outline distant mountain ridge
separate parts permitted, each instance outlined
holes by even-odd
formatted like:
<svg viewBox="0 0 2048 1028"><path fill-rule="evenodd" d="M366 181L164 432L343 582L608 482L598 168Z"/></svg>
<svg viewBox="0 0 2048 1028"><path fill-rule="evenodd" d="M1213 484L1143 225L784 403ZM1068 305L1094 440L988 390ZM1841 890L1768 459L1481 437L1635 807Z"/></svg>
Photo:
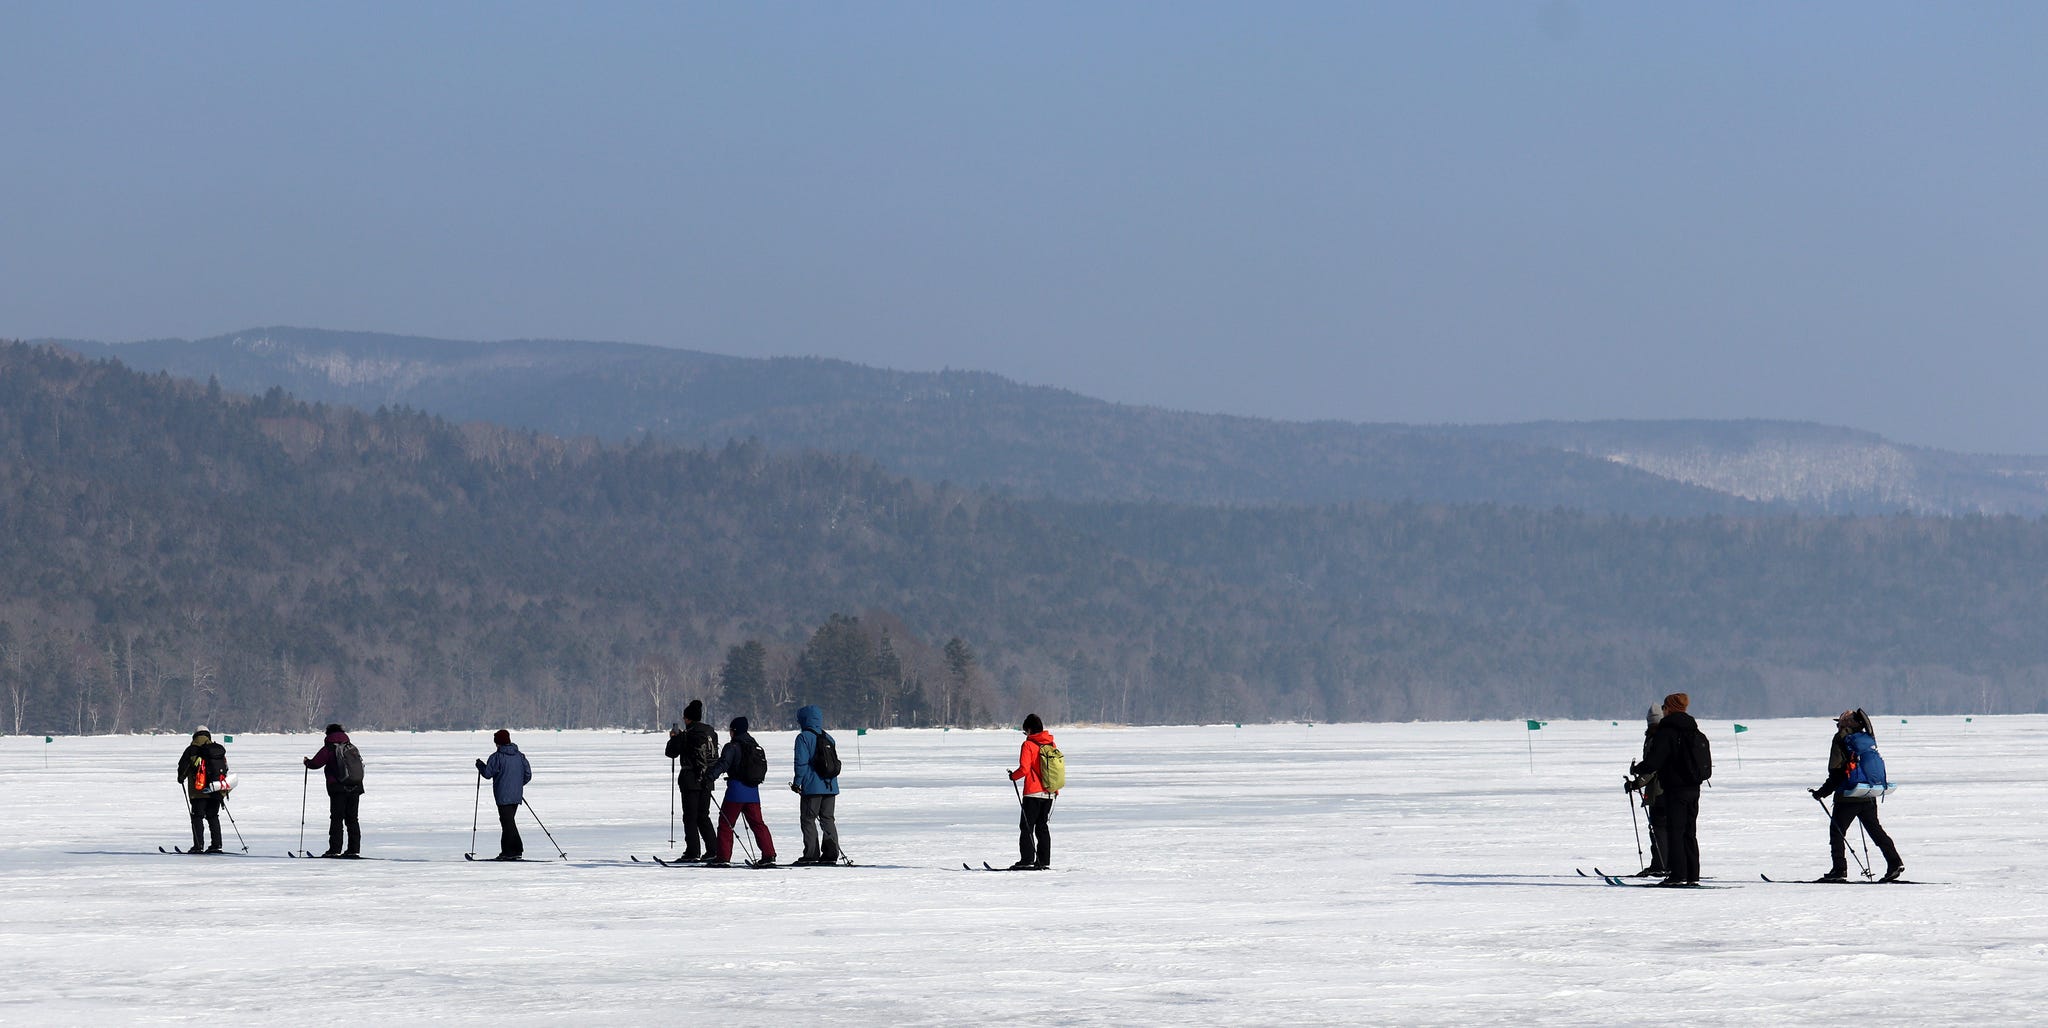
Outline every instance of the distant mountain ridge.
<svg viewBox="0 0 2048 1028"><path fill-rule="evenodd" d="M978 372L900 372L820 358L746 358L636 344L538 340L480 342L276 327L199 340L166 339L120 344L51 340L75 351L250 393L280 388L303 399L358 407L409 406L459 421L481 421L614 440L644 435L703 445L754 437L777 449L860 453L913 478L999 488L1024 496L1086 500L1305 505L1360 501L1500 504L1656 516L1780 513L2048 514L2048 458L1994 458L1901 446L1866 432L1796 422L1637 421L1448 426L1279 421L1124 405Z"/></svg>

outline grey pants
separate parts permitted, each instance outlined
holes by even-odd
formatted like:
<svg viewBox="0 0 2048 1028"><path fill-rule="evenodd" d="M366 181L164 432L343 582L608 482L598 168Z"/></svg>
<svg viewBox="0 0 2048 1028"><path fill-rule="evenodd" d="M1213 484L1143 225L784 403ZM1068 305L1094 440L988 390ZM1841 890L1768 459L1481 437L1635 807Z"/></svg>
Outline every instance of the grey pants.
<svg viewBox="0 0 2048 1028"><path fill-rule="evenodd" d="M835 815L836 795L806 795L801 796L801 828L803 843L803 856L808 859L836 862L840 855Z"/></svg>

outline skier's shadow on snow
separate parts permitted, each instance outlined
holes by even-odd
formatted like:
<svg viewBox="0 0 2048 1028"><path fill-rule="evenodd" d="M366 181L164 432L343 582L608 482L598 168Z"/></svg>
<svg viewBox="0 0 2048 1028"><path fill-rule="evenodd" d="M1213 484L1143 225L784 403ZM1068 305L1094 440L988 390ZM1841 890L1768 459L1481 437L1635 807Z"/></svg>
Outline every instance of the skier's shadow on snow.
<svg viewBox="0 0 2048 1028"><path fill-rule="evenodd" d="M1417 885L1449 887L1470 886L1515 887L1563 887L1574 888L1589 884L1605 885L1598 877L1590 879L1577 875L1413 873Z"/></svg>

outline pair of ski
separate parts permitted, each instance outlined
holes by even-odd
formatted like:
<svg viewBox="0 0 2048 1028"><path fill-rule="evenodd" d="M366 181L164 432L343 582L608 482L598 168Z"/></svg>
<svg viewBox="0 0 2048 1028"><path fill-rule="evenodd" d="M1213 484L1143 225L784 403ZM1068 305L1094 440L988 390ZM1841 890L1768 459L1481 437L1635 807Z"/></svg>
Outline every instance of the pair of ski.
<svg viewBox="0 0 2048 1028"><path fill-rule="evenodd" d="M966 863L962 864L963 870L973 871L977 870L995 872L1020 871L1050 871L1049 867L1028 866L1024 867L1009 867L997 868L984 861L979 868L975 868Z"/></svg>
<svg viewBox="0 0 2048 1028"><path fill-rule="evenodd" d="M211 850L207 849L172 847L168 848L159 845L158 852L165 854L199 855L238 856L251 856L246 850L241 851Z"/></svg>
<svg viewBox="0 0 2048 1028"><path fill-rule="evenodd" d="M1610 886L1648 888L1652 887L1702 889L1724 889L1732 886L1695 884L1680 886L1670 886L1665 884L1664 880L1643 875L1625 876L1608 874L1595 866L1593 875L1589 875L1582 869L1574 869L1583 877L1598 877Z"/></svg>
<svg viewBox="0 0 2048 1028"><path fill-rule="evenodd" d="M1822 878L1818 879L1774 879L1766 875L1760 875L1763 881L1772 884L1812 884L1835 885L1899 885L1930 884L1913 880L1897 879L1887 882L1874 878L1867 878L1863 880Z"/></svg>
<svg viewBox="0 0 2048 1028"><path fill-rule="evenodd" d="M703 860L667 860L658 856L649 856L653 862L664 867L675 868L695 867L706 868L734 868L764 870L830 865L767 863L756 861L735 861L722 864L707 862ZM639 857L633 856L634 862L639 862ZM849 863L839 866L855 866Z"/></svg>

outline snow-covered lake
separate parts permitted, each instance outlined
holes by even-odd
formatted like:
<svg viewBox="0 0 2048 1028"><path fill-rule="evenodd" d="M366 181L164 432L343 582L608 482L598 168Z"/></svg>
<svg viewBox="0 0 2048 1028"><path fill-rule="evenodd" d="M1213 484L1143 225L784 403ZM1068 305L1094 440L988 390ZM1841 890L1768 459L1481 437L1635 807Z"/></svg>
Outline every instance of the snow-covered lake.
<svg viewBox="0 0 2048 1028"><path fill-rule="evenodd" d="M0 740L5 839L0 845L0 1021L15 1023L445 1021L526 1024L641 1024L715 1017L729 1023L968 1024L1586 1023L1930 1024L2038 1022L2048 998L2048 859L2038 812L2048 717L1879 719L1880 743L1899 791L1882 809L1918 886L1765 885L1758 874L1812 877L1827 867L1825 819L1806 791L1823 778L1829 719L1754 721L1738 741L1729 722L1702 720L1716 746L1716 780L1702 801L1702 863L1716 890L1619 889L1575 872L1639 867L1621 773L1640 745L1641 721L1507 723L1054 729L1070 763L1070 785L1053 814L1055 873L988 874L959 867L1015 860L1014 731L839 733L847 767L838 817L855 869L668 869L628 862L670 851L669 772L661 734L514 732L537 772L527 796L570 858L556 863L470 863L474 758L489 753L488 733L358 734L370 787L361 809L371 862L298 860L301 791L291 780L318 737L239 735L227 749L241 783L231 806L251 857L159 856L189 836L173 773L183 736ZM769 821L784 860L799 855L795 796L766 790ZM322 849L325 800L313 781L305 839ZM783 782L793 734L761 732ZM547 837L528 822L528 855L553 856ZM477 849L496 852L488 802Z"/></svg>

